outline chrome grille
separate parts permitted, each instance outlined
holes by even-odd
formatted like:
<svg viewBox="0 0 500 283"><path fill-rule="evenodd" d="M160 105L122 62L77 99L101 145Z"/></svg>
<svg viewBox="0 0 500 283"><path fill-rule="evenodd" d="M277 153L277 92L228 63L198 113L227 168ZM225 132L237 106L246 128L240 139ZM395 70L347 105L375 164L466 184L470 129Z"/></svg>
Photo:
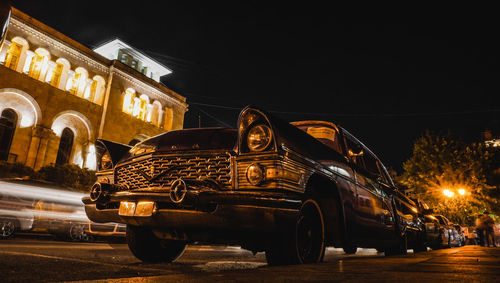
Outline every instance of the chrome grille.
<svg viewBox="0 0 500 283"><path fill-rule="evenodd" d="M163 186L169 188L173 181L179 178L186 180L199 180L210 179L222 185L231 185L231 163L229 154L219 154L217 155L177 155L173 156L167 155L152 156L146 159L118 166L115 170L115 178L117 184L128 185L130 189L134 189ZM162 174L151 182L150 179Z"/></svg>

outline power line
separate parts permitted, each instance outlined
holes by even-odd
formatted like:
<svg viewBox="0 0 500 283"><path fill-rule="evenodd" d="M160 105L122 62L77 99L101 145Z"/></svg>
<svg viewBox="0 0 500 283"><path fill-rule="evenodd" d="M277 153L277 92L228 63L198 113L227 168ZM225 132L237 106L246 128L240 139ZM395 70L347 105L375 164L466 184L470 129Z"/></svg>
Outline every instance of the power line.
<svg viewBox="0 0 500 283"><path fill-rule="evenodd" d="M318 116L341 117L356 117L354 118L363 117L369 118L386 117L422 117L429 116L427 117L438 116L447 116L464 115L484 113L491 113L500 112L500 109L487 109L477 110L457 111L434 113L425 112L415 113L401 113L395 114L391 113L387 114L345 114L329 113L307 112L301 112L281 111L269 110L265 109L268 113L291 115L301 115ZM216 108L223 109L236 110L240 110L244 107L236 107L220 105L203 103L193 102L189 102L190 104L195 105Z"/></svg>
<svg viewBox="0 0 500 283"><path fill-rule="evenodd" d="M234 127L227 123L208 113L202 110L198 107L195 107L198 111L214 120L220 124L226 127L230 128ZM202 123L200 122L199 122L200 124Z"/></svg>

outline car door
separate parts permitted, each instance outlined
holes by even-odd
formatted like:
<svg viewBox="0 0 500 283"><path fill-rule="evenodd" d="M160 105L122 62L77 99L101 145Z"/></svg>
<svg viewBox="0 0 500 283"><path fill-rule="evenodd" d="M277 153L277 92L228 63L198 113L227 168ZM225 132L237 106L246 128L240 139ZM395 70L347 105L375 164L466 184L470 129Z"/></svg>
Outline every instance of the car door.
<svg viewBox="0 0 500 283"><path fill-rule="evenodd" d="M393 226L393 219L390 208L390 198L380 180L382 179L381 173L377 164L377 158L365 147L353 137L348 135L346 138L346 143L348 154L351 159L355 173L356 185L356 201L354 207L356 215L356 222L358 226L357 232L357 238L362 241L368 244L374 243L378 244L382 241L386 241L390 233L392 236Z"/></svg>

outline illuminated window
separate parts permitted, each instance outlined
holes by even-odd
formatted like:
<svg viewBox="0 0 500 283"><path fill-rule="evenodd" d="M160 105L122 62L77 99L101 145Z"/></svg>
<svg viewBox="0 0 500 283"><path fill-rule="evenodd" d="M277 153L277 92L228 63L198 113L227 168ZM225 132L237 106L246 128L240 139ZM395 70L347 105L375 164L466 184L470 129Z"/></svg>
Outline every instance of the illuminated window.
<svg viewBox="0 0 500 283"><path fill-rule="evenodd" d="M17 68L23 47L22 45L15 42L12 42L7 52L5 63L5 66L13 70L16 70Z"/></svg>
<svg viewBox="0 0 500 283"><path fill-rule="evenodd" d="M17 123L18 117L17 113L11 109L6 109L1 113L0 120L0 160L8 160L9 153L12 141Z"/></svg>
<svg viewBox="0 0 500 283"><path fill-rule="evenodd" d="M49 82L52 86L60 88L65 90L69 90L71 86L70 85L72 81L73 75L74 72L70 70L71 68L69 61L64 58L58 58L55 62L55 66L51 70L51 74L47 74L47 77L50 79Z"/></svg>
<svg viewBox="0 0 500 283"><path fill-rule="evenodd" d="M134 101L134 104L132 112L132 116L137 117L139 116L140 111L141 107L139 106L141 106L140 99L136 97L135 97L133 101Z"/></svg>
<svg viewBox="0 0 500 283"><path fill-rule="evenodd" d="M40 48L35 51L35 54L31 61L28 74L31 78L39 79L42 74L42 72L46 72L47 63L50 56L49 52L42 48Z"/></svg>
<svg viewBox="0 0 500 283"><path fill-rule="evenodd" d="M64 70L64 65L60 63L57 63L54 67L52 71L52 74L50 80L50 85L55 86L53 87L58 87L61 79L63 68Z"/></svg>
<svg viewBox="0 0 500 283"><path fill-rule="evenodd" d="M129 60L130 56L128 54L122 53L120 57L120 61L123 63L128 65L129 64Z"/></svg>
<svg viewBox="0 0 500 283"><path fill-rule="evenodd" d="M144 94L140 96L139 108L139 112L137 116L138 118L142 120L146 120L147 108L149 102L149 98L145 95Z"/></svg>
<svg viewBox="0 0 500 283"><path fill-rule="evenodd" d="M124 100L123 104L122 111L129 114L132 114L134 107L135 90L128 88L125 93Z"/></svg>
<svg viewBox="0 0 500 283"><path fill-rule="evenodd" d="M98 82L94 80L93 80L90 86L90 93L89 100L93 102L94 101L97 89Z"/></svg>
<svg viewBox="0 0 500 283"><path fill-rule="evenodd" d="M31 63L28 75L33 78L38 79L40 75L43 63L44 63L45 57L41 55L36 54L33 58L31 62Z"/></svg>
<svg viewBox="0 0 500 283"><path fill-rule="evenodd" d="M83 97L84 92L87 81L88 74L86 70L84 68L78 67L75 71L71 84L71 88L69 89L70 93L71 93L78 96Z"/></svg>
<svg viewBox="0 0 500 283"><path fill-rule="evenodd" d="M70 93L75 95L77 94L81 79L82 75L81 73L75 73L75 75L73 77L70 90Z"/></svg>
<svg viewBox="0 0 500 283"><path fill-rule="evenodd" d="M72 147L73 146L74 134L72 130L68 128L64 128L62 132L58 151L56 161L56 165L63 165L68 163L70 158Z"/></svg>
<svg viewBox="0 0 500 283"><path fill-rule="evenodd" d="M160 120L159 122L161 111L162 106L161 103L158 101L154 101L152 106L151 113L151 121L154 125L159 126L160 124Z"/></svg>
<svg viewBox="0 0 500 283"><path fill-rule="evenodd" d="M90 88L90 96L89 100L94 103L101 104L102 103L105 87L105 81L101 76L97 75L93 77L92 85L91 83Z"/></svg>

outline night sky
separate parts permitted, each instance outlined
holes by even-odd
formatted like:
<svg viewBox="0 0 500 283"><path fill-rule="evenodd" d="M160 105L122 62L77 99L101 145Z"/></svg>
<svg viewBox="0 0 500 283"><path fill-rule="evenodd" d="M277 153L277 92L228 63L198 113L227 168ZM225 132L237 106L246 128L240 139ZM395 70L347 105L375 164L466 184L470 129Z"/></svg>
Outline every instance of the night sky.
<svg viewBox="0 0 500 283"><path fill-rule="evenodd" d="M13 6L92 49L111 39L118 38L143 51L173 70L173 74L163 77L162 83L186 97L190 108L185 117L185 128L197 127L199 115L203 126L236 126L237 116L242 107L250 104L257 105L288 121L318 119L336 122L354 134L377 154L387 166L401 172L401 165L411 154L413 142L427 130L439 133L450 132L467 141L479 141L485 128L499 132L500 101L498 24L481 24L470 21L442 21L438 24L422 18L409 24L363 24L341 21L325 6L309 6L271 5L264 1L152 1L99 1L30 1L12 0Z"/></svg>

